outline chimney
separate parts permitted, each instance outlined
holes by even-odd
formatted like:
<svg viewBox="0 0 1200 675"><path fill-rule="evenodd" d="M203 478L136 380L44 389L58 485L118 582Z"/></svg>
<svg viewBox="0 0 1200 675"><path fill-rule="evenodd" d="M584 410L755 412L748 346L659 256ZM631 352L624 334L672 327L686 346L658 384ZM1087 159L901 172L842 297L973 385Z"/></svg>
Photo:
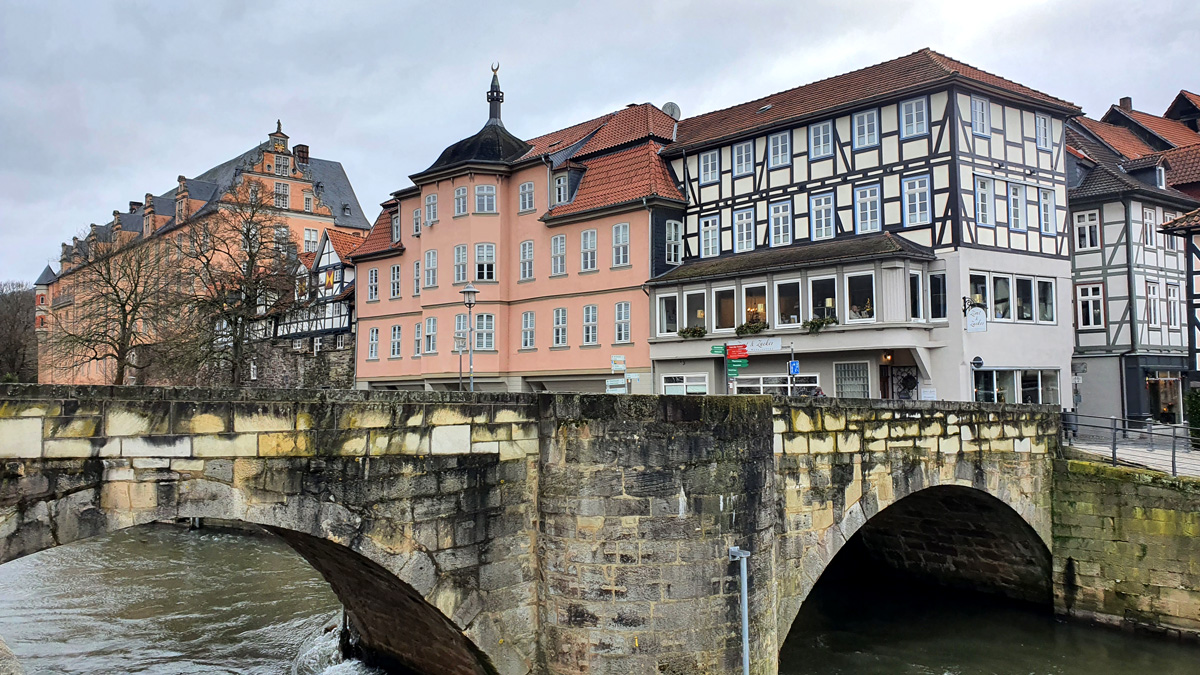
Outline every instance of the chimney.
<svg viewBox="0 0 1200 675"><path fill-rule="evenodd" d="M1132 101L1131 97L1126 96L1120 98L1119 105L1120 108L1127 111L1132 111Z"/></svg>
<svg viewBox="0 0 1200 675"><path fill-rule="evenodd" d="M131 201L129 203L129 213L135 213L139 209L143 207L143 202Z"/></svg>
<svg viewBox="0 0 1200 675"><path fill-rule="evenodd" d="M309 147L304 144L298 144L293 146L293 153L296 159L297 164L303 164L307 165L309 162Z"/></svg>

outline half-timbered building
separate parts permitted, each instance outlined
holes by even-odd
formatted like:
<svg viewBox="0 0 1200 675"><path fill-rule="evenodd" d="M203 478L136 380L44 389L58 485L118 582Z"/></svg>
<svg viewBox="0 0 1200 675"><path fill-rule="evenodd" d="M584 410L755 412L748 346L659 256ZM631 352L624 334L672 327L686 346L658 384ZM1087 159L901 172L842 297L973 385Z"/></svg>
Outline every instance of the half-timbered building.
<svg viewBox="0 0 1200 675"><path fill-rule="evenodd" d="M1188 264L1183 240L1159 232L1163 224L1200 205L1191 197L1170 187L1165 177L1166 161L1144 139L1126 127L1079 116L1067 125L1068 163L1075 332L1073 400L1080 414L1175 423L1182 420L1181 397L1188 366L1184 308L1188 291Z"/></svg>
<svg viewBox="0 0 1200 675"><path fill-rule="evenodd" d="M1058 389L1070 362L1070 292L1069 238L1064 235L1066 208L1064 122L1081 111L1072 104L926 49L898 59L679 122L675 143L663 149L689 205L683 220L667 224L663 239L669 267L650 281L654 334L650 344L657 390L666 393L753 393L820 392L839 396L1059 403ZM714 352L730 341L749 343L749 363L734 375Z"/></svg>

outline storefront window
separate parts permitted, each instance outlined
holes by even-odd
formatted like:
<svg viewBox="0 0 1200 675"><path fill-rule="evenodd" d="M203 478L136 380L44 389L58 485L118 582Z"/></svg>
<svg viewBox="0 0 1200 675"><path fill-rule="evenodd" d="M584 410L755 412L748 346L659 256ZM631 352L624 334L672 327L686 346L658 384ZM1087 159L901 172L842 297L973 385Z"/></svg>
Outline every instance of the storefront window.
<svg viewBox="0 0 1200 675"><path fill-rule="evenodd" d="M735 327L736 315L734 289L714 290L714 303L716 310L716 318L714 328L719 330L724 329L732 329Z"/></svg>
<svg viewBox="0 0 1200 675"><path fill-rule="evenodd" d="M815 279L810 282L810 294L812 306L812 318L836 318L836 278Z"/></svg>
<svg viewBox="0 0 1200 675"><path fill-rule="evenodd" d="M782 325L793 325L801 323L800 296L800 282L787 282L777 285L779 322Z"/></svg>
<svg viewBox="0 0 1200 675"><path fill-rule="evenodd" d="M766 315L766 286L756 286L743 289L744 299L745 323L751 323L765 321Z"/></svg>
<svg viewBox="0 0 1200 675"><path fill-rule="evenodd" d="M875 316L874 289L874 274L861 274L857 275L847 276L847 293L848 297L847 316L848 322L873 320Z"/></svg>

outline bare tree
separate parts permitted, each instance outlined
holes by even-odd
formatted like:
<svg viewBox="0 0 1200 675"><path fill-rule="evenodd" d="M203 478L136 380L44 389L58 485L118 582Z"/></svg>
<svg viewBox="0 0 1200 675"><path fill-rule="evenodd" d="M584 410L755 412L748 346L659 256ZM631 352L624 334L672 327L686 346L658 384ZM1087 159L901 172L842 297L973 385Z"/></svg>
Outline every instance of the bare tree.
<svg viewBox="0 0 1200 675"><path fill-rule="evenodd" d="M269 337L259 331L268 324L263 318L267 312L284 308L292 299L298 260L289 229L279 215L273 193L267 193L262 181L245 177L230 188L214 210L196 217L182 234L172 240L186 276L176 300L178 315L164 341L171 344L172 364L193 373L215 368L235 387L242 381L248 367L251 343Z"/></svg>
<svg viewBox="0 0 1200 675"><path fill-rule="evenodd" d="M83 246L76 246L77 256L72 267L61 275L56 292L55 304L66 303L51 312L46 344L49 367L61 369L77 369L90 363L103 367L111 384L125 384L127 378L152 365L156 352L156 328L162 320L170 316L172 280L178 277L178 270L171 267L167 249L157 240L120 240L102 241L93 236L82 240Z"/></svg>
<svg viewBox="0 0 1200 675"><path fill-rule="evenodd" d="M0 282L0 381L30 382L37 380L37 345L34 325L35 313L33 288L24 282L14 281Z"/></svg>

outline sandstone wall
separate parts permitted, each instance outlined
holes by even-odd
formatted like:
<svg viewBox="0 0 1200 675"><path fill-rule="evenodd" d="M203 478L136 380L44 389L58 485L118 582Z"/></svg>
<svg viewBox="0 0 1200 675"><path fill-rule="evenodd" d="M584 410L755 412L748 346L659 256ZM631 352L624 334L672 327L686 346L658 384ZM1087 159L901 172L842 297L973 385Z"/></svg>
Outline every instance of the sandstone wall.
<svg viewBox="0 0 1200 675"><path fill-rule="evenodd" d="M1077 460L1055 461L1053 517L1055 595L1059 609L1073 616L1130 627L1144 628L1200 639L1200 478L1171 477L1160 473Z"/></svg>

